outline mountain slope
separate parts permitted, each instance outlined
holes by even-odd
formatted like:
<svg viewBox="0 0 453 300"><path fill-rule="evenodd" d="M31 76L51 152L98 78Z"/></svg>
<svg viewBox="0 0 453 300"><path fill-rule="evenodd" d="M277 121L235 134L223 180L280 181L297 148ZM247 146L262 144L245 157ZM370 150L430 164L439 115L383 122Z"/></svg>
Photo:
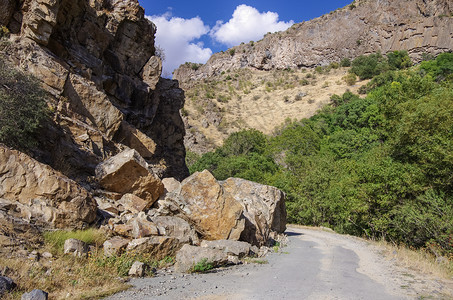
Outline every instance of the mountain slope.
<svg viewBox="0 0 453 300"><path fill-rule="evenodd" d="M296 24L284 32L268 34L260 41L240 45L222 53L215 53L206 64L196 69L188 65L183 65L174 72L174 78L180 81L185 86L188 82L212 76L226 70L248 67L265 70L304 67L311 67L328 64L346 57L354 58L360 55L380 51L384 53L396 50L407 50L414 60L419 61L423 53L430 53L435 54L453 49L453 2L448 0L410 0L406 1L396 0L363 0L355 1L350 5L310 21Z"/></svg>

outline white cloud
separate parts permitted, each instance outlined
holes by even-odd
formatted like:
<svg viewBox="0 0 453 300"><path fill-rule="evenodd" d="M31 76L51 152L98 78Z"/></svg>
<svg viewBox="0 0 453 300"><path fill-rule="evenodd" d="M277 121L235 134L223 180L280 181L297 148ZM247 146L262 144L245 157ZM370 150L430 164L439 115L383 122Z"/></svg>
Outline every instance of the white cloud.
<svg viewBox="0 0 453 300"><path fill-rule="evenodd" d="M237 45L243 42L255 41L260 39L268 32L284 31L295 23L292 20L288 22L279 21L279 15L274 12L266 12L260 13L256 8L242 4L236 8L231 19L226 23L219 21L210 33L213 38L218 41L229 46Z"/></svg>
<svg viewBox="0 0 453 300"><path fill-rule="evenodd" d="M204 25L204 22L198 17L187 19L172 17L170 12L160 16L153 16L147 17L157 26L156 45L160 46L164 50L165 56L165 60L163 63L163 76L167 77L171 77L172 71L182 64L187 61L199 63L205 63L212 54L211 48L205 48L202 42L195 43L196 40L209 32L210 28Z"/></svg>

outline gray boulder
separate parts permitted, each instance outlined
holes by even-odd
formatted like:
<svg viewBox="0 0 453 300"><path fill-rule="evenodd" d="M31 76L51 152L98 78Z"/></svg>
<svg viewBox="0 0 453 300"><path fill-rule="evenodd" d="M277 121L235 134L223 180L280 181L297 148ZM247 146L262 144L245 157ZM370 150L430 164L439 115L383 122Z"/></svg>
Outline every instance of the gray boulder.
<svg viewBox="0 0 453 300"><path fill-rule="evenodd" d="M197 244L199 243L199 239L197 234L194 228L186 221L178 217L166 216L157 216L151 218L153 222L158 228L160 234L176 238L182 243Z"/></svg>
<svg viewBox="0 0 453 300"><path fill-rule="evenodd" d="M80 240L74 239L69 239L65 241L64 246L64 253L67 254L72 254L73 256L80 257L85 257L88 253L88 245L84 242Z"/></svg>
<svg viewBox="0 0 453 300"><path fill-rule="evenodd" d="M178 272L188 272L198 263L206 259L206 263L209 263L216 267L229 263L228 256L224 251L216 249L209 248L205 248L193 246L186 244L179 250L176 256L175 270Z"/></svg>
<svg viewBox="0 0 453 300"><path fill-rule="evenodd" d="M36 289L28 293L24 293L21 298L21 300L47 300L48 298L48 293L38 289Z"/></svg>
<svg viewBox="0 0 453 300"><path fill-rule="evenodd" d="M218 240L216 241L202 241L200 246L204 248L208 248L220 250L228 255L232 256L243 257L251 254L252 253L251 249L252 245L246 242L229 240Z"/></svg>
<svg viewBox="0 0 453 300"><path fill-rule="evenodd" d="M137 261L135 261L130 269L128 273L129 276L142 277L145 275L145 264L141 262Z"/></svg>
<svg viewBox="0 0 453 300"><path fill-rule="evenodd" d="M16 285L12 279L8 277L2 276L0 276L0 299L5 293L10 291L16 287Z"/></svg>

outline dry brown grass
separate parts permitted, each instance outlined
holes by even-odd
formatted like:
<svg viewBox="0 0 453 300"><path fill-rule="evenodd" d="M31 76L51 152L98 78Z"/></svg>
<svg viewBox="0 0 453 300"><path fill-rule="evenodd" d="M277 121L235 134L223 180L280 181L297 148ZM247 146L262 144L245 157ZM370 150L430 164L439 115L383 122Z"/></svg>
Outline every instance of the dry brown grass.
<svg viewBox="0 0 453 300"><path fill-rule="evenodd" d="M150 254L137 253L132 251L119 256L107 258L103 255L102 242L105 238L105 233L99 230L90 229L83 231L65 232L61 231L46 233L43 239L45 242L39 250L40 254L47 251L53 254L52 258L41 257L38 261L21 256L0 257L0 269L17 284L17 289L3 298L10 300L20 299L23 293L36 289L40 289L49 293L49 299L99 299L126 289L130 287L126 282L128 271L135 260L139 260L149 266L147 275L152 276L152 267L158 268L165 267L173 263L174 259L169 257L157 262ZM87 258L77 258L71 255L64 255L61 250L65 238L77 238L89 242L92 247Z"/></svg>
<svg viewBox="0 0 453 300"><path fill-rule="evenodd" d="M410 249L404 246L397 246L382 240L380 241L373 241L377 246L383 249L382 253L389 259L395 259L399 265L405 268L417 271L417 272L433 276L438 278L449 279L449 280L453 279L453 262L446 259L437 259L428 249Z"/></svg>
<svg viewBox="0 0 453 300"><path fill-rule="evenodd" d="M361 81L349 87L342 78L349 73L347 68L339 68L319 73L312 69L290 70L281 70L265 71L246 69L231 71L199 82L190 88L186 89L186 103L183 111L188 112L190 126L194 126L216 145L220 146L228 135L242 129L254 128L266 134L272 134L274 130L288 119L299 119L311 117L321 108L330 102L330 97L334 94L342 94L348 90L355 92L367 81ZM204 129L202 123L205 117L207 102L213 103L220 109L223 120L221 128L211 125Z"/></svg>

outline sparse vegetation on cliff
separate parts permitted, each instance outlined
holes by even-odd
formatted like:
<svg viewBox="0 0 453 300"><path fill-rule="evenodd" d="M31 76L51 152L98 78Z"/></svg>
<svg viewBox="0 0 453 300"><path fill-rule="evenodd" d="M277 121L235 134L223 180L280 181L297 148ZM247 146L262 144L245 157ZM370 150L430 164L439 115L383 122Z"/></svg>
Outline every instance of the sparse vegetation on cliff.
<svg viewBox="0 0 453 300"><path fill-rule="evenodd" d="M32 147L36 145L36 134L42 123L48 114L47 104L45 98L45 93L38 80L17 70L10 66L0 58L0 141L8 146L24 150Z"/></svg>

